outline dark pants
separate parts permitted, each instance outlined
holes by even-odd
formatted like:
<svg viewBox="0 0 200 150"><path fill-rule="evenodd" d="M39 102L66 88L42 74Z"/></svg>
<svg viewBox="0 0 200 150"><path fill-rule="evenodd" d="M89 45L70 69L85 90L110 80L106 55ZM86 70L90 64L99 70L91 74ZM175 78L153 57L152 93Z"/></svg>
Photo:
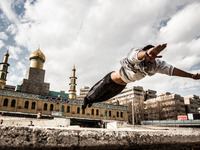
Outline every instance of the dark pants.
<svg viewBox="0 0 200 150"><path fill-rule="evenodd" d="M121 85L114 82L111 78L111 74L112 72L108 74L102 79L93 86L88 93L85 98L86 100L87 98L87 103L90 104L88 103L93 103L105 101L115 96L121 92L126 86L127 85Z"/></svg>

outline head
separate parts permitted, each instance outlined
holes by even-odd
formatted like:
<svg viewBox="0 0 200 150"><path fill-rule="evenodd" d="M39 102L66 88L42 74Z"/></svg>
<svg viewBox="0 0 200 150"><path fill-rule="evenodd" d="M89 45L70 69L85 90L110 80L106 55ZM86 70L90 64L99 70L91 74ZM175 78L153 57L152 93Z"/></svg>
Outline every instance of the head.
<svg viewBox="0 0 200 150"><path fill-rule="evenodd" d="M155 62L155 58L152 58L148 56L145 56L145 65L148 67ZM146 51L147 51L152 48L156 46L150 45L148 45L146 46L141 50Z"/></svg>
<svg viewBox="0 0 200 150"><path fill-rule="evenodd" d="M146 46L141 50L146 51L154 47L156 47L152 45L148 45Z"/></svg>

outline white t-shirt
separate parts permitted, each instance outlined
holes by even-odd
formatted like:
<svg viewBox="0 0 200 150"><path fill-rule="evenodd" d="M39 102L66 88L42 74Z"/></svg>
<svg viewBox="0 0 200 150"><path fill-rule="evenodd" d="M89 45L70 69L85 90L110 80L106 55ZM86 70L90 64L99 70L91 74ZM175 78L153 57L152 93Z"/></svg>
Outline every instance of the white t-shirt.
<svg viewBox="0 0 200 150"><path fill-rule="evenodd" d="M122 66L119 71L121 77L124 82L128 83L143 79L146 75L152 76L156 73L160 73L172 76L173 71L174 67L165 62L160 59L155 59L155 62L148 67L146 67L144 63L144 58L143 60L139 60L137 56L138 52L142 50L137 48L132 48L128 54L127 58L124 59L120 61L120 62Z"/></svg>

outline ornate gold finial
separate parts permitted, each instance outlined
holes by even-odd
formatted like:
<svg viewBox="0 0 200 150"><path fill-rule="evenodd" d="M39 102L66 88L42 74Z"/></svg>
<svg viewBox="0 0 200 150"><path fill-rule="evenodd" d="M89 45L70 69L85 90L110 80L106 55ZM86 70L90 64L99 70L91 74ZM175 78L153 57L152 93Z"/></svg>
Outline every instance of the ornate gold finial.
<svg viewBox="0 0 200 150"><path fill-rule="evenodd" d="M10 56L9 55L9 50L7 50L6 55Z"/></svg>
<svg viewBox="0 0 200 150"><path fill-rule="evenodd" d="M75 67L75 63L72 70L72 71L76 71ZM74 73L74 75L75 75L75 74Z"/></svg>

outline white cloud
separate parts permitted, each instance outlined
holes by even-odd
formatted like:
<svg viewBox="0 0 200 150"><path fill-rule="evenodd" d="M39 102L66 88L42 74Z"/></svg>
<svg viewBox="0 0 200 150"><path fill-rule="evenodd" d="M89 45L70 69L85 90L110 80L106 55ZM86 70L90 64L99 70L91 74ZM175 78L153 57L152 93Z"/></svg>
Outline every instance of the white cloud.
<svg viewBox="0 0 200 150"><path fill-rule="evenodd" d="M200 3L194 3L181 10L173 16L172 17L170 21L168 22L166 27L161 28L160 33L160 38L167 41L171 43L188 42L190 42L192 38L193 39L197 38L200 34L200 28L199 30L200 20L196 18L199 18L200 10Z"/></svg>
<svg viewBox="0 0 200 150"><path fill-rule="evenodd" d="M200 35L199 30L200 21L196 18L198 18L200 4L198 0L193 0L189 1L185 0L174 0L173 2L169 0L128 0L124 1L120 0L107 1L99 0L67 0L51 0L51 2L44 0L36 1L33 6L32 1L26 1L24 6L25 10L24 15L17 16L13 13L11 1L7 2L5 0L0 3L4 12L13 23L6 31L16 36L14 38L17 47L22 46L28 49L30 53L37 49L39 44L47 59L44 66L46 71L46 81L51 84L51 90L69 90L69 78L74 63L77 70L77 78L78 89L83 86L87 85L91 87L95 83L107 73L120 67L119 60L125 57L131 47L141 47L147 44L151 43L155 45L164 42L168 42L168 48L163 53L163 59L172 64L178 67L194 72L192 69L198 70L199 56L198 52L200 44L198 37ZM162 75L145 79L139 82L130 84L130 86L139 84L147 88L151 88L155 90L168 91L172 90L174 86L168 84L172 77L166 77ZM18 59L22 51L18 48L14 50L14 45L13 48L11 58ZM173 79L177 86L182 84L182 80ZM192 85L193 82L187 82ZM162 80L162 84L158 81Z"/></svg>
<svg viewBox="0 0 200 150"><path fill-rule="evenodd" d="M0 3L0 7L3 12L10 21L17 23L18 22L17 19L16 14L13 12L12 8L12 4L16 2L12 0L1 0Z"/></svg>
<svg viewBox="0 0 200 150"><path fill-rule="evenodd" d="M181 67L183 69L188 70L194 66L195 64L199 64L200 62L200 56L196 56L192 55L194 56L188 56L184 58L183 59L176 62L176 65Z"/></svg>
<svg viewBox="0 0 200 150"><path fill-rule="evenodd" d="M14 33L15 35L17 31L17 27L13 24L11 24L11 26L10 24L6 30L8 32L13 35Z"/></svg>
<svg viewBox="0 0 200 150"><path fill-rule="evenodd" d="M3 40L7 40L8 38L8 37L4 32L0 32L0 39Z"/></svg>
<svg viewBox="0 0 200 150"><path fill-rule="evenodd" d="M1 39L0 41L0 47L1 49L4 45L3 41Z"/></svg>
<svg viewBox="0 0 200 150"><path fill-rule="evenodd" d="M21 81L21 77L16 75L17 74L12 73L14 74L10 75L12 74L8 74L7 80L6 84L11 85L19 85L19 84Z"/></svg>
<svg viewBox="0 0 200 150"><path fill-rule="evenodd" d="M17 65L18 69L24 69L22 70L26 69L26 67L22 62L18 62Z"/></svg>
<svg viewBox="0 0 200 150"><path fill-rule="evenodd" d="M18 47L16 47L10 46L9 49L10 57L8 57L14 59L18 60L19 58L19 53L20 55L23 51Z"/></svg>

